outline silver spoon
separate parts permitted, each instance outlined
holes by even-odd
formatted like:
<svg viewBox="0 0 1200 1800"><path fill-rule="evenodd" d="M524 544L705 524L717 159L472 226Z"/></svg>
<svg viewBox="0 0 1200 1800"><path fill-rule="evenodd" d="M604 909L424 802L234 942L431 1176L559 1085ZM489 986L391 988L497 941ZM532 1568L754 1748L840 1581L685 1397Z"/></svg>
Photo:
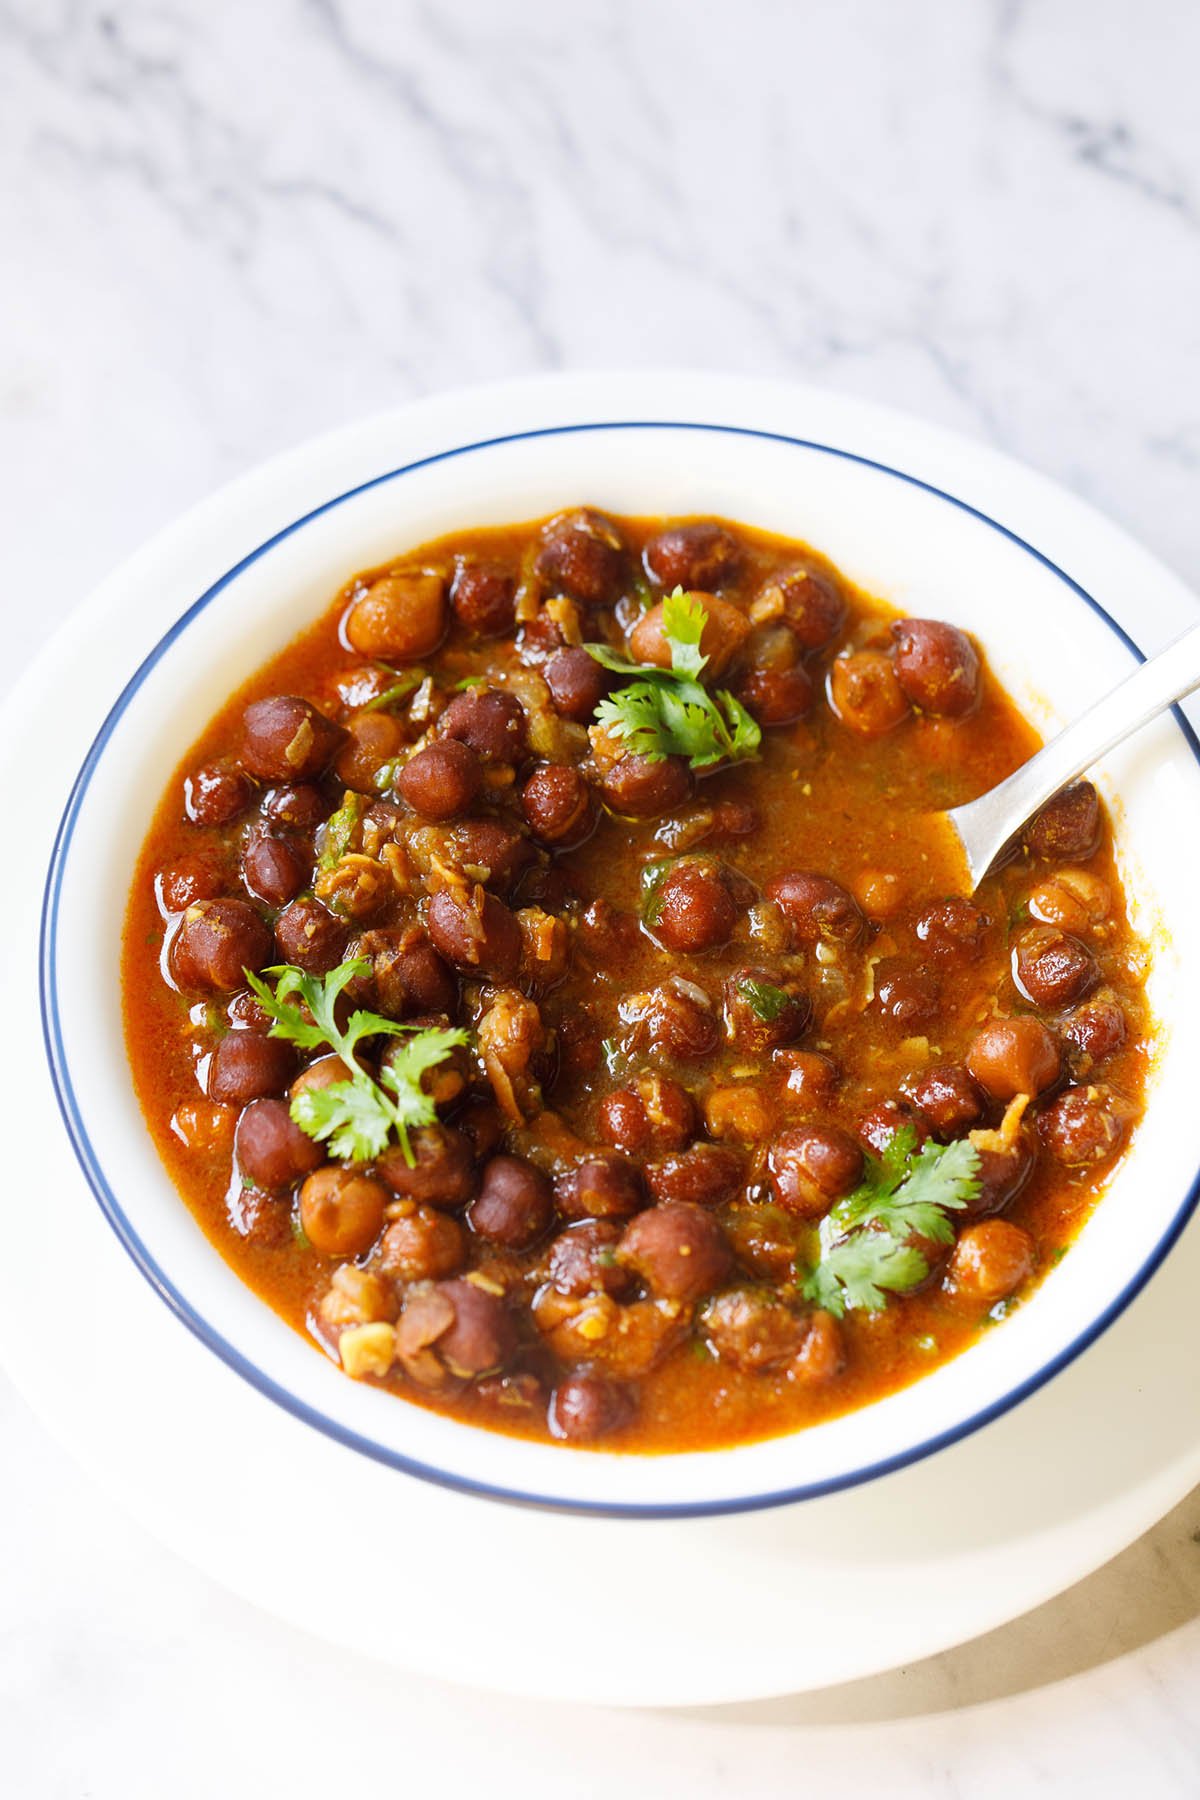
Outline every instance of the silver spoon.
<svg viewBox="0 0 1200 1800"><path fill-rule="evenodd" d="M1111 749L1171 705L1200 687L1200 627L1199 623L1145 663L1002 782L973 801L944 813L961 841L973 887L977 886L1030 818L1057 793Z"/></svg>

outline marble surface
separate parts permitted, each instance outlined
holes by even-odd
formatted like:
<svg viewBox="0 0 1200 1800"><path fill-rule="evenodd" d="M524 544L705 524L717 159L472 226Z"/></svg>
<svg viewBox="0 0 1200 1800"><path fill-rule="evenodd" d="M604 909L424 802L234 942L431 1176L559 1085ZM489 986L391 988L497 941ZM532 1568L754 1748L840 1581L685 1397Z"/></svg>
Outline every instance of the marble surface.
<svg viewBox="0 0 1200 1800"><path fill-rule="evenodd" d="M1015 0L748 1L699 9L680 0L257 0L0 0L0 601L6 634L0 692L84 591L145 536L230 476L315 430L451 383L555 367L681 364L801 376L909 408L1010 449L1095 502L1200 586L1200 116L1194 103L1200 12L1171 0ZM1200 1495L1089 1582L1027 1619L933 1662L817 1697L691 1715L589 1715L403 1680L294 1634L224 1594L144 1538L77 1471L0 1379L0 1740L5 1790L26 1800L322 1793L438 1779L447 1792L654 1792L791 1794L801 1788L904 1795L1194 1795L1199 1789Z"/></svg>

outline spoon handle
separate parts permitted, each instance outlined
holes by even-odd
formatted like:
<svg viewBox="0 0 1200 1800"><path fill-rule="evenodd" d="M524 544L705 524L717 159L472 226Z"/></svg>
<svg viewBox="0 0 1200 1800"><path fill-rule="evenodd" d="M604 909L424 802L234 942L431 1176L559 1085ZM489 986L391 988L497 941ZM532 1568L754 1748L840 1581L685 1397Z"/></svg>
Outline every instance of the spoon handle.
<svg viewBox="0 0 1200 1800"><path fill-rule="evenodd" d="M1135 671L1005 780L971 803L953 810L949 815L962 839L974 879L978 881L1023 824L1051 797L1110 750L1173 703L1200 687L1200 627L1198 623Z"/></svg>

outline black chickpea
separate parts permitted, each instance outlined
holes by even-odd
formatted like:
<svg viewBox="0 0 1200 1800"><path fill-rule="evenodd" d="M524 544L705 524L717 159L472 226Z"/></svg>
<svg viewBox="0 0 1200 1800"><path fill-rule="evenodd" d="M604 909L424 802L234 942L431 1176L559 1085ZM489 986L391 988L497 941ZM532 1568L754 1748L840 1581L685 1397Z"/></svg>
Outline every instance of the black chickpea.
<svg viewBox="0 0 1200 1800"><path fill-rule="evenodd" d="M729 941L737 921L737 909L728 884L718 866L709 862L685 860L669 871L657 890L650 930L669 950L693 954L718 948Z"/></svg>
<svg viewBox="0 0 1200 1800"><path fill-rule="evenodd" d="M687 764L679 757L671 755L658 762L641 755L629 754L605 771L602 786L603 798L613 813L632 818L654 818L683 804L692 794L693 780Z"/></svg>
<svg viewBox="0 0 1200 1800"><path fill-rule="evenodd" d="M590 835L596 824L597 814L591 787L577 768L561 764L546 764L534 771L522 790L521 803L524 817L534 835L546 843L565 849L578 847Z"/></svg>
<svg viewBox="0 0 1200 1800"><path fill-rule="evenodd" d="M467 746L486 762L516 765L527 752L527 722L524 708L515 695L499 689L484 687L473 687L453 697L439 720L439 732L444 739L456 740Z"/></svg>
<svg viewBox="0 0 1200 1800"><path fill-rule="evenodd" d="M416 753L401 770L396 783L398 793L421 817L436 822L445 821L467 811L479 793L484 777L478 755L464 742L450 739L431 744Z"/></svg>
<svg viewBox="0 0 1200 1800"><path fill-rule="evenodd" d="M272 934L262 917L247 901L221 898L197 901L185 910L171 950L171 968L181 987L232 992L244 986L244 970L260 971L272 958Z"/></svg>
<svg viewBox="0 0 1200 1800"><path fill-rule="evenodd" d="M468 1208L467 1221L478 1236L503 1247L515 1249L525 1249L545 1232L553 1216L553 1191L550 1181L536 1166L521 1158L501 1154L490 1159L483 1168L478 1193Z"/></svg>
<svg viewBox="0 0 1200 1800"><path fill-rule="evenodd" d="M325 771L344 733L304 698L295 696L273 696L248 705L243 715L241 759L245 769L265 780L303 782Z"/></svg>
<svg viewBox="0 0 1200 1800"><path fill-rule="evenodd" d="M651 579L668 591L678 587L709 592L732 580L741 565L741 551L736 539L726 527L714 521L700 521L669 528L653 537L645 547L644 562Z"/></svg>
<svg viewBox="0 0 1200 1800"><path fill-rule="evenodd" d="M511 573L494 565L464 561L459 567L450 591L450 602L458 622L475 636L483 638L500 637L512 631L515 621L516 582Z"/></svg>
<svg viewBox="0 0 1200 1800"><path fill-rule="evenodd" d="M891 634L895 643L894 667L896 678L907 699L926 712L958 718L976 709L980 691L980 669L978 656L968 637L955 627L936 620L907 619L892 625Z"/></svg>
<svg viewBox="0 0 1200 1800"><path fill-rule="evenodd" d="M254 788L246 774L230 760L202 765L186 778L184 785L185 814L191 822L204 826L220 826L230 823L244 811L253 798Z"/></svg>
<svg viewBox="0 0 1200 1800"><path fill-rule="evenodd" d="M584 724L590 721L597 707L613 685L613 677L587 650L580 647L565 647L554 652L545 662L542 671L555 710L565 718Z"/></svg>
<svg viewBox="0 0 1200 1800"><path fill-rule="evenodd" d="M221 1104L242 1106L254 1099L280 1094L288 1087L296 1069L296 1051L289 1043L252 1030L229 1031L218 1041L209 1061L207 1088L209 1098Z"/></svg>

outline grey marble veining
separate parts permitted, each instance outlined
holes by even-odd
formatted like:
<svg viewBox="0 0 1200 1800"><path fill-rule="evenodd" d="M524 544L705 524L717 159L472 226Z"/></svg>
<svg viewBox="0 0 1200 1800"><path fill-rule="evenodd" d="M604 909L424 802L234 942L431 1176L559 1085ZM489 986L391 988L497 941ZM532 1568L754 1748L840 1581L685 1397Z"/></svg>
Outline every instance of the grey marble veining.
<svg viewBox="0 0 1200 1800"><path fill-rule="evenodd" d="M544 368L681 364L811 378L941 420L1021 456L1094 502L1200 585L1200 8L1174 0L739 0L424 0L0 0L0 589L7 684L80 594L147 535L231 475L319 429L444 385ZM159 1551L113 1513L0 1387L6 1477L0 1490L0 1786L25 1798L159 1794L170 1754L173 1797L260 1794L273 1740L261 1721L303 1712L309 1729L281 1753L296 1794L333 1791L345 1777L349 1733L357 1792L434 1777L450 1742L476 1781L502 1793L544 1793L609 1794L637 1754L649 1791L954 1795L1193 1795L1200 1791L1200 1736L1192 1705L1200 1654L1200 1517L1194 1499L1109 1570L1028 1620L929 1665L815 1700L689 1717L603 1720L396 1682L256 1616Z"/></svg>

